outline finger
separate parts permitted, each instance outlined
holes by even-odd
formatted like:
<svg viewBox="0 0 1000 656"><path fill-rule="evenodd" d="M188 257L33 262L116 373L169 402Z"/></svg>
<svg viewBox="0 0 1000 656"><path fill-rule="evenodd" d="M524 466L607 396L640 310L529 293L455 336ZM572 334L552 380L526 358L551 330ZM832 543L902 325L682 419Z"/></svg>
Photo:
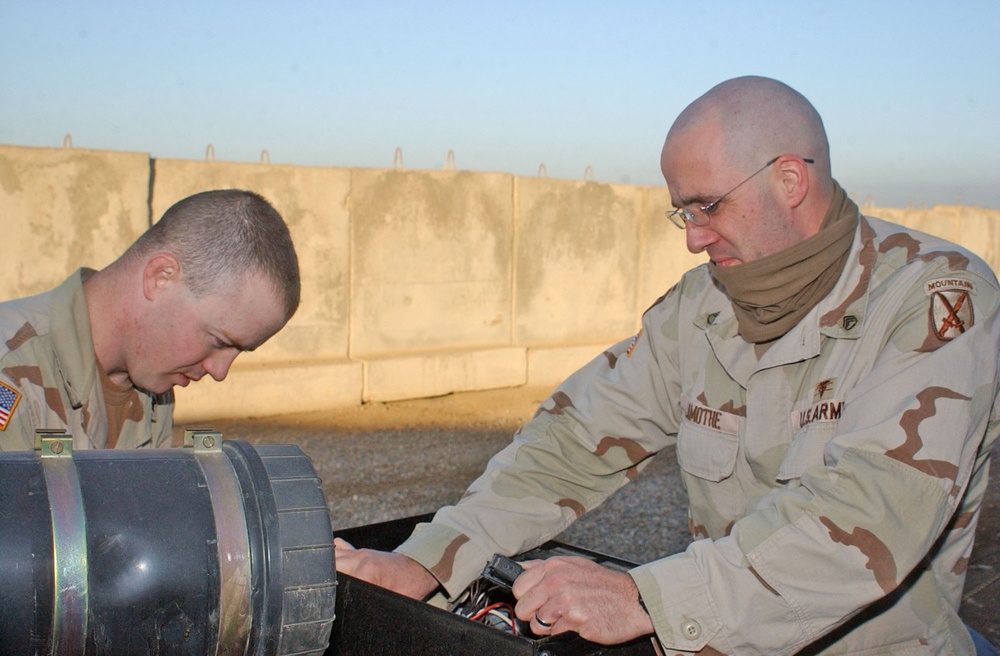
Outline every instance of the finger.
<svg viewBox="0 0 1000 656"><path fill-rule="evenodd" d="M357 549L345 540L338 538L334 538L334 559L337 571L351 575L355 575L358 567L363 561L363 551Z"/></svg>
<svg viewBox="0 0 1000 656"><path fill-rule="evenodd" d="M543 621L538 625L543 629L545 623L550 624L554 621L541 610L549 601L549 594L541 577L533 581L530 578L535 572L526 572L518 577L512 590L516 600L514 611L516 616L523 621L534 622L539 616Z"/></svg>
<svg viewBox="0 0 1000 656"><path fill-rule="evenodd" d="M544 577L544 568L542 568L546 561L542 560L529 560L520 563L524 570L517 578L514 583L511 590L515 598L520 600L541 582Z"/></svg>
<svg viewBox="0 0 1000 656"><path fill-rule="evenodd" d="M558 616L546 617L544 612L539 611L536 615L532 617L530 624L532 631L535 635L546 635L555 633L554 627L558 620Z"/></svg>
<svg viewBox="0 0 1000 656"><path fill-rule="evenodd" d="M333 542L335 550L346 551L352 551L356 549L353 546L345 540L339 537L335 537Z"/></svg>

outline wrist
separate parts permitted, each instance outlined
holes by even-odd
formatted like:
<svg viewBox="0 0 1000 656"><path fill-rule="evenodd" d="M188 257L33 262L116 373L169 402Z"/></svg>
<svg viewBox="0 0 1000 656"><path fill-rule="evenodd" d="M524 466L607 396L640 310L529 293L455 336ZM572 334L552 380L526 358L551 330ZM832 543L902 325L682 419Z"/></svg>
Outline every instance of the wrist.
<svg viewBox="0 0 1000 656"><path fill-rule="evenodd" d="M649 616L649 612L642 598L641 594L639 594L638 597L638 601L639 605L643 611L647 616Z"/></svg>

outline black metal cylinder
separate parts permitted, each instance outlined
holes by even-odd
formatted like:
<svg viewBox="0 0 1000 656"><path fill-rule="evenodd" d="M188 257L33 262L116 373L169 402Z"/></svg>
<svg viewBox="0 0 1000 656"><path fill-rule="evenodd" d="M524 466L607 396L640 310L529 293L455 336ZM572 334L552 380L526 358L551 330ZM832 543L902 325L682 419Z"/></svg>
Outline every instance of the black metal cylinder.
<svg viewBox="0 0 1000 656"><path fill-rule="evenodd" d="M45 451L0 453L0 651L4 654L244 654L255 656L325 653L333 621L336 580L329 515L320 482L308 457L291 445L252 445L240 440L220 442L222 447L123 451L82 451L62 458Z"/></svg>

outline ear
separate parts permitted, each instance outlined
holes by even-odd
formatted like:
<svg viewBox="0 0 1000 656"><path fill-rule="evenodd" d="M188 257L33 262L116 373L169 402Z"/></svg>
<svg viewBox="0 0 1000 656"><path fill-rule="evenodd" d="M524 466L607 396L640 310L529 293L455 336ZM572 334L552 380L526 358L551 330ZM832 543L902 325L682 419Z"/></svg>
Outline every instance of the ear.
<svg viewBox="0 0 1000 656"><path fill-rule="evenodd" d="M810 187L808 164L800 158L787 156L778 161L778 183L783 200L791 208L796 208L803 202L807 195Z"/></svg>
<svg viewBox="0 0 1000 656"><path fill-rule="evenodd" d="M181 268L178 259L171 253L161 252L153 255L147 259L143 272L143 294L147 300L152 300L164 292L171 284L181 281Z"/></svg>

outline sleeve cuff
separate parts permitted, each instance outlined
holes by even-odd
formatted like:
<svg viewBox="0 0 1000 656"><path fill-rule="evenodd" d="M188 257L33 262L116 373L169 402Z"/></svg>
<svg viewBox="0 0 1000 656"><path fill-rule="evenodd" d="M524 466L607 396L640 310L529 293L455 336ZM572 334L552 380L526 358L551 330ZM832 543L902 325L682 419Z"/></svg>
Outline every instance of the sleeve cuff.
<svg viewBox="0 0 1000 656"><path fill-rule="evenodd" d="M411 536L393 551L407 556L424 566L438 581L446 591L450 599L456 598L476 579L480 576L492 554L488 554L472 542L469 537L447 526L440 524L423 523L417 526Z"/></svg>
<svg viewBox="0 0 1000 656"><path fill-rule="evenodd" d="M721 620L713 605L693 559L685 554L679 554L671 557L632 569L629 573L638 587L641 599L650 616L657 636L662 646L682 651L700 651L721 631ZM661 583L669 581L669 588Z"/></svg>

